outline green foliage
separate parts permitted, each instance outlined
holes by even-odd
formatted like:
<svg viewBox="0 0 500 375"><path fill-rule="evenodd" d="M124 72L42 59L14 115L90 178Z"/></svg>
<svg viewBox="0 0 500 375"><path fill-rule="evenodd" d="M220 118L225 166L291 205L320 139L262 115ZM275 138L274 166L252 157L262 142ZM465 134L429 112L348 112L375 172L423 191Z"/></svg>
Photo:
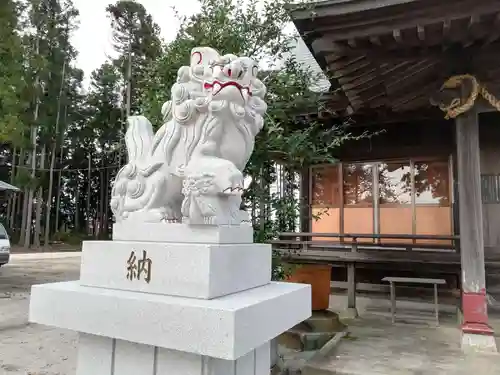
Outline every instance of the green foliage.
<svg viewBox="0 0 500 375"><path fill-rule="evenodd" d="M0 2L0 141L3 143L10 143L17 146L23 143L23 127L22 120L19 115L25 111L29 104L24 97L24 93L26 89L26 83L24 75L24 51L18 18L21 11L20 5L17 1L9 0L4 0Z"/></svg>
<svg viewBox="0 0 500 375"><path fill-rule="evenodd" d="M64 231L60 232L56 232L53 237L53 241L61 242L66 244L71 245L79 246L84 241L93 239L88 235L89 234L79 232L69 231Z"/></svg>

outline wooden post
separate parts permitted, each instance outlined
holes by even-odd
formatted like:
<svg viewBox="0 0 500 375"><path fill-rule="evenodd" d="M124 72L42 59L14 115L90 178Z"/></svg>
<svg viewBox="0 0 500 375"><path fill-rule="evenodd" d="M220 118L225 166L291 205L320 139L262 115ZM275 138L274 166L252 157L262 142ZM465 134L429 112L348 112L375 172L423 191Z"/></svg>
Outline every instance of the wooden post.
<svg viewBox="0 0 500 375"><path fill-rule="evenodd" d="M463 311L462 340L462 347L496 351L496 347L492 329L488 324L485 278L484 245L483 232L480 172L480 154L478 116L475 108L456 118L456 134L457 150L459 217L462 276L462 307Z"/></svg>
<svg viewBox="0 0 500 375"><path fill-rule="evenodd" d="M355 263L353 259L347 265L348 289L348 308L347 308L349 316L350 317L354 318L358 316L356 305L356 286ZM357 239L353 237L352 241L351 254L357 253Z"/></svg>
<svg viewBox="0 0 500 375"><path fill-rule="evenodd" d="M310 184L311 174L310 167L304 167L301 172L300 193L300 232L310 232L311 230L311 204L311 193ZM311 239L306 238L307 241Z"/></svg>

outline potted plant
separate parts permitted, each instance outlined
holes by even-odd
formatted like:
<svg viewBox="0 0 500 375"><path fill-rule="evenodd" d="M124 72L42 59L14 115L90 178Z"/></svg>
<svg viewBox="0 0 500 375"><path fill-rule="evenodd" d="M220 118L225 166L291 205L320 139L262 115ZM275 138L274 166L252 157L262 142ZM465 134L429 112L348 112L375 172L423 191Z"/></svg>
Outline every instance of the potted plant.
<svg viewBox="0 0 500 375"><path fill-rule="evenodd" d="M286 277L286 281L290 282L310 284L311 286L312 301L311 302L313 311L328 309L329 305L331 271L332 267L330 265L314 264L301 264L295 266L291 273Z"/></svg>

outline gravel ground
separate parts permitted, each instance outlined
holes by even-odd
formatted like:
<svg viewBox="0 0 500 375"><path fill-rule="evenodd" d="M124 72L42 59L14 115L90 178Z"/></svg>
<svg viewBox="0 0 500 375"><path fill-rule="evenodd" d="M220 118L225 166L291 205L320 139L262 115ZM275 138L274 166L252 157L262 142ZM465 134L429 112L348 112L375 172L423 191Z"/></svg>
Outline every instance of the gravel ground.
<svg viewBox="0 0 500 375"><path fill-rule="evenodd" d="M7 375L21 374L30 375L59 375L75 373L77 336L74 332L32 324L28 324L29 291L32 285L36 284L79 279L80 255L76 254L13 254L10 264L0 267L0 375Z"/></svg>

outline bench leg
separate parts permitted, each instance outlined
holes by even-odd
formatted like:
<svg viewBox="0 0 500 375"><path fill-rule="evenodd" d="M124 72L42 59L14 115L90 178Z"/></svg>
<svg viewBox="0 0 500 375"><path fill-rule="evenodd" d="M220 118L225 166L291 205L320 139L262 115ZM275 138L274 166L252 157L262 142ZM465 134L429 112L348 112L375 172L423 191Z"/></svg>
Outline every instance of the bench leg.
<svg viewBox="0 0 500 375"><path fill-rule="evenodd" d="M347 265L348 290L348 304L346 312L345 312L347 317L353 319L358 317L358 312L356 306L356 275L355 273L356 271L354 262Z"/></svg>
<svg viewBox="0 0 500 375"><path fill-rule="evenodd" d="M348 308L351 309L356 309L356 284L355 271L355 267L354 263L350 263L347 267L348 277Z"/></svg>
<svg viewBox="0 0 500 375"><path fill-rule="evenodd" d="M435 312L435 316L436 326L439 326L439 310L438 295L438 291L437 284L434 284L434 296Z"/></svg>
<svg viewBox="0 0 500 375"><path fill-rule="evenodd" d="M392 323L395 323L396 306L395 291L395 286L393 282L390 282L390 286L391 304L391 309Z"/></svg>

